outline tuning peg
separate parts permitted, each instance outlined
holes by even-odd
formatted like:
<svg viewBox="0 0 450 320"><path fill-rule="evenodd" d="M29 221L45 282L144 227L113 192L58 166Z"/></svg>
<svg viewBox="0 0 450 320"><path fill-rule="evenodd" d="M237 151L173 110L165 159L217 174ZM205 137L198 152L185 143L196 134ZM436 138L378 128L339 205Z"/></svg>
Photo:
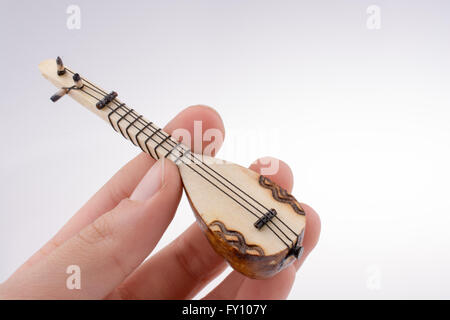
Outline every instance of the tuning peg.
<svg viewBox="0 0 450 320"><path fill-rule="evenodd" d="M63 88L59 90L50 98L52 102L56 102L57 101L66 94L68 90L65 88Z"/></svg>
<svg viewBox="0 0 450 320"><path fill-rule="evenodd" d="M61 58L58 56L56 60L57 68L57 73L59 76L64 75L66 71Z"/></svg>
<svg viewBox="0 0 450 320"><path fill-rule="evenodd" d="M74 86L67 88L62 88L55 93L50 99L51 99L51 101L55 102L57 101L71 90L76 88L77 89L82 89L84 85L82 80L79 74L77 73L73 75Z"/></svg>
<svg viewBox="0 0 450 320"><path fill-rule="evenodd" d="M79 74L77 73L76 72L73 76L73 80L75 83L76 88L80 89L83 88L84 85L82 80Z"/></svg>

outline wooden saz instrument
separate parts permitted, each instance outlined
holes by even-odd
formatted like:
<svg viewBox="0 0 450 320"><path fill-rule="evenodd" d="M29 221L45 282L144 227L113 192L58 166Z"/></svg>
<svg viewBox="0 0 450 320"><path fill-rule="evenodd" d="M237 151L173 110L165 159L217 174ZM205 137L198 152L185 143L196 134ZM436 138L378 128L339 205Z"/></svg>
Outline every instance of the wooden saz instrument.
<svg viewBox="0 0 450 320"><path fill-rule="evenodd" d="M118 94L113 91L107 92L65 66L59 57L55 60L46 60L40 63L39 68L42 74L60 90L50 98L54 103L64 95L68 95L110 124L113 129L154 158L158 159L164 157L174 162L179 169L185 191L197 220L215 251L226 259L234 269L249 277L259 279L271 277L300 257L303 251L302 243L306 221L305 213L299 202L285 190L264 176L244 167L225 161L217 161L212 158L191 152L189 148L174 139L162 130L117 99Z"/></svg>

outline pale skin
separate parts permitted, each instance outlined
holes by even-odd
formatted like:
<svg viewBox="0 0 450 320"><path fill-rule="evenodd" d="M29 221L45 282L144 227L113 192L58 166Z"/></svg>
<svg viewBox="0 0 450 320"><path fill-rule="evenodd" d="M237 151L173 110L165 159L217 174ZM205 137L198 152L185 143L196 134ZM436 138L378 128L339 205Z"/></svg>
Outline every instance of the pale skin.
<svg viewBox="0 0 450 320"><path fill-rule="evenodd" d="M129 162L112 177L63 227L55 236L30 258L8 279L0 285L0 298L5 299L191 299L226 268L225 260L214 252L198 225L194 223L171 243L148 259L175 214L182 194L182 183L178 170L174 164L167 160L162 165L143 152ZM320 221L316 212L309 206L302 204L307 216L307 226L304 239L304 253L302 258L270 279L252 281L234 270L203 299L286 299L295 280L296 272L317 243L320 231ZM211 108L203 106L193 106L184 110L168 123L164 130L169 133L178 128L188 129L193 137L193 121L202 121L203 131L213 127L225 134L223 122L217 112ZM278 173L267 177L291 192L293 185L293 175L288 165L280 160ZM66 288L67 266L76 264L81 267L82 285L81 290L70 290ZM264 162L255 161L249 168L259 173ZM204 141L204 146L210 142Z"/></svg>

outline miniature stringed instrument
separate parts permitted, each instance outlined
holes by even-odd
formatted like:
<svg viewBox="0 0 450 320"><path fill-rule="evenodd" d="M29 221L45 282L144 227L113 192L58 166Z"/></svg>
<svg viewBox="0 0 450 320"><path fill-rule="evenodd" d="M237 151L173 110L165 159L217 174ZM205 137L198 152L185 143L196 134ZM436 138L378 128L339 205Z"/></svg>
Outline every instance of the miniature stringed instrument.
<svg viewBox="0 0 450 320"><path fill-rule="evenodd" d="M299 202L285 190L267 178L247 168L225 161L218 162L204 155L196 154L122 102L117 99L117 92L107 92L65 66L59 57L55 60L46 60L40 63L39 68L42 74L60 90L50 98L54 103L63 96L68 95L110 124L113 129L154 158L158 159L163 157L174 162L180 171L185 191L197 220L215 251L226 259L234 269L249 277L259 279L271 277L300 257L303 251L302 243L306 222L305 212Z"/></svg>

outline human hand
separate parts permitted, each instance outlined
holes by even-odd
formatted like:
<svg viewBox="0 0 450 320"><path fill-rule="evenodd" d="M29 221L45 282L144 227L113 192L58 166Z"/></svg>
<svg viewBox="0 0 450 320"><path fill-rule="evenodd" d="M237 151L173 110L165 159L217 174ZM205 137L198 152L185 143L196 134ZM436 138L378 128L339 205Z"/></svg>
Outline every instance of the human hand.
<svg viewBox="0 0 450 320"><path fill-rule="evenodd" d="M222 272L226 266L225 260L214 251L195 222L175 240L150 258L144 261L153 250L172 219L177 208L182 194L182 183L177 167L171 162L163 159L156 161L143 152L121 169L78 211L56 235L17 270L7 281L0 285L0 298L11 299L191 299L207 284ZM293 264L270 279L262 280L249 279L234 270L203 299L283 299L287 297L294 281L296 272L318 241L320 230L320 220L314 210L306 205L302 205L307 215L307 226L303 240L304 250L303 256ZM169 133L178 128L187 129L193 137L193 120L202 121L202 129L217 128L224 134L224 128L221 118L213 109L202 106L195 106L186 109L176 116L163 130ZM293 175L288 165L281 161L278 172L267 177L290 192L293 185ZM69 275L65 272L70 264L81 267L81 290L69 290L65 284ZM257 161L249 167L260 173L261 163Z"/></svg>

